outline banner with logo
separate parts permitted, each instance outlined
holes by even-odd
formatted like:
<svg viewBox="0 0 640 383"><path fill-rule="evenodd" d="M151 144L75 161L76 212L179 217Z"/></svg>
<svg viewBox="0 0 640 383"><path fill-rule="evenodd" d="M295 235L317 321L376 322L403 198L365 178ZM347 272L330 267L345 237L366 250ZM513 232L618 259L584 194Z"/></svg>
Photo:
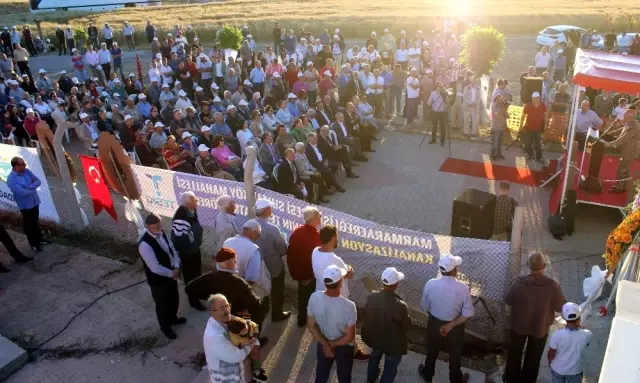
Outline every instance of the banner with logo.
<svg viewBox="0 0 640 383"><path fill-rule="evenodd" d="M438 276L438 260L443 254L450 253L464 258L457 277L470 287L475 302L476 317L466 326L494 341L503 341L507 313L503 298L510 283L519 272L519 260L510 259L510 243L430 234L383 225L324 207L316 207L322 212L322 225L336 225L339 233L337 253L355 269L354 279L349 282L351 294L349 298L362 307L369 293L362 280L366 276L379 285L381 272L387 267L395 267L406 274L405 280L400 285L398 292L412 308L419 310L424 284L430 279ZM132 166L134 174L137 179L144 208L161 216L172 217L178 206L181 193L189 190L195 193L199 201L198 213L204 229L213 227L216 212L215 201L219 196L230 195L238 205L238 224L247 220L246 192L242 183L211 178L140 166ZM256 188L257 198L269 199L274 204L272 222L279 227L286 239L297 226L304 224L301 211L310 204L289 196L261 188Z"/></svg>
<svg viewBox="0 0 640 383"><path fill-rule="evenodd" d="M60 223L60 219L53 201L50 189L36 148L30 148L12 145L0 144L0 210L15 211L19 211L13 195L6 182L8 177L12 170L11 163L12 158L18 156L24 159L28 169L41 180L41 185L37 190L41 202L40 207L40 218Z"/></svg>

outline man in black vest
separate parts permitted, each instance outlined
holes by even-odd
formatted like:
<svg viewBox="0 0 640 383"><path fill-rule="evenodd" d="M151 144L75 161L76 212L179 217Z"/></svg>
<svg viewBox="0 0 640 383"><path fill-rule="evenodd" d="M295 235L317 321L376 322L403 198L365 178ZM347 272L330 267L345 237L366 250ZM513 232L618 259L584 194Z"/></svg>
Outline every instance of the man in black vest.
<svg viewBox="0 0 640 383"><path fill-rule="evenodd" d="M146 231L142 236L138 245L138 250L142 258L147 280L150 287L158 321L162 331L170 340L178 337L172 329L173 325L186 323L186 319L176 317L179 305L178 281L180 273L180 258L172 243L163 231L160 217L152 213L145 220Z"/></svg>

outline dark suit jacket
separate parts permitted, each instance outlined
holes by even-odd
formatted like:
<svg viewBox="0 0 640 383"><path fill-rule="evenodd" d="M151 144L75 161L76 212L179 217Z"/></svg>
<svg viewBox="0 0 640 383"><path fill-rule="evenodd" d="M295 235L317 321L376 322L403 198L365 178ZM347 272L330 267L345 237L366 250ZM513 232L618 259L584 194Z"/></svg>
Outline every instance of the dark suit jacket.
<svg viewBox="0 0 640 383"><path fill-rule="evenodd" d="M328 117L334 121L336 120L335 115L339 111L339 107L335 99L332 99L329 105L325 104L323 99L323 104L325 112L328 116Z"/></svg>
<svg viewBox="0 0 640 383"><path fill-rule="evenodd" d="M305 146L305 153L308 159L312 166L319 170L320 172L324 172L328 170L323 161L320 161L315 151L311 145L308 142ZM328 160L328 156L326 156L321 147L319 141L317 147L323 157L323 160Z"/></svg>
<svg viewBox="0 0 640 383"><path fill-rule="evenodd" d="M267 174L267 176L272 177L273 168L274 168L277 162L273 160L273 157L266 144L262 144L258 150L259 159L263 169ZM278 156L278 151L274 144L272 144L276 153L276 156Z"/></svg>
<svg viewBox="0 0 640 383"><path fill-rule="evenodd" d="M330 125L331 123L331 121L327 121L327 120L321 112L317 109L315 109L316 114L315 116L317 120L320 127L324 126L325 125ZM327 112L326 110L324 111L328 118L330 119L333 117L329 114L332 112Z"/></svg>
<svg viewBox="0 0 640 383"><path fill-rule="evenodd" d="M281 160L278 173L278 183L277 188L280 193L289 194L293 194L297 197L303 194L298 190L297 185L294 180L294 171L295 173L295 179L298 183L302 181L298 175L295 163L291 166L287 160Z"/></svg>
<svg viewBox="0 0 640 383"><path fill-rule="evenodd" d="M353 136L353 132L349 126L349 125L346 120L343 123L347 131L347 136L345 136L343 131L338 121L334 122L331 126L331 128L336 134L338 138L339 142L347 142L349 140L345 140L345 138L349 138Z"/></svg>

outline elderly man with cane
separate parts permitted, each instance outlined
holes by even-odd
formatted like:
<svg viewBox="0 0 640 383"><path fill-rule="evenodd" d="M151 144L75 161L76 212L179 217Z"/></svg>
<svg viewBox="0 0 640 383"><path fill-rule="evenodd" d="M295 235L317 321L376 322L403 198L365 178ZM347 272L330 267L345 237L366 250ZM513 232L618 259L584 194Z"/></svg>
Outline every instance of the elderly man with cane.
<svg viewBox="0 0 640 383"><path fill-rule="evenodd" d="M201 256L200 247L202 243L203 229L199 221L197 210L197 198L193 192L188 191L181 194L181 205L174 214L172 221L171 241L179 255L181 261L183 278L186 286L190 281L198 277L202 272ZM201 311L206 311L206 308L194 297L189 296L189 304L195 309Z"/></svg>

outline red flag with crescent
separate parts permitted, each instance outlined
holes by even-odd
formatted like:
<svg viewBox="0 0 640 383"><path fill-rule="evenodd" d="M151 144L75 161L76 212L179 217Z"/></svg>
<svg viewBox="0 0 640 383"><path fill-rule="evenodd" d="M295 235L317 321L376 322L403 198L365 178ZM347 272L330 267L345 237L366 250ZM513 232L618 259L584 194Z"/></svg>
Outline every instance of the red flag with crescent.
<svg viewBox="0 0 640 383"><path fill-rule="evenodd" d="M117 222L117 214L115 210L110 191L106 183L99 158L92 157L84 155L79 155L85 178L89 194L93 202L94 210L94 214L98 215L102 210L106 210L109 215L111 215Z"/></svg>

